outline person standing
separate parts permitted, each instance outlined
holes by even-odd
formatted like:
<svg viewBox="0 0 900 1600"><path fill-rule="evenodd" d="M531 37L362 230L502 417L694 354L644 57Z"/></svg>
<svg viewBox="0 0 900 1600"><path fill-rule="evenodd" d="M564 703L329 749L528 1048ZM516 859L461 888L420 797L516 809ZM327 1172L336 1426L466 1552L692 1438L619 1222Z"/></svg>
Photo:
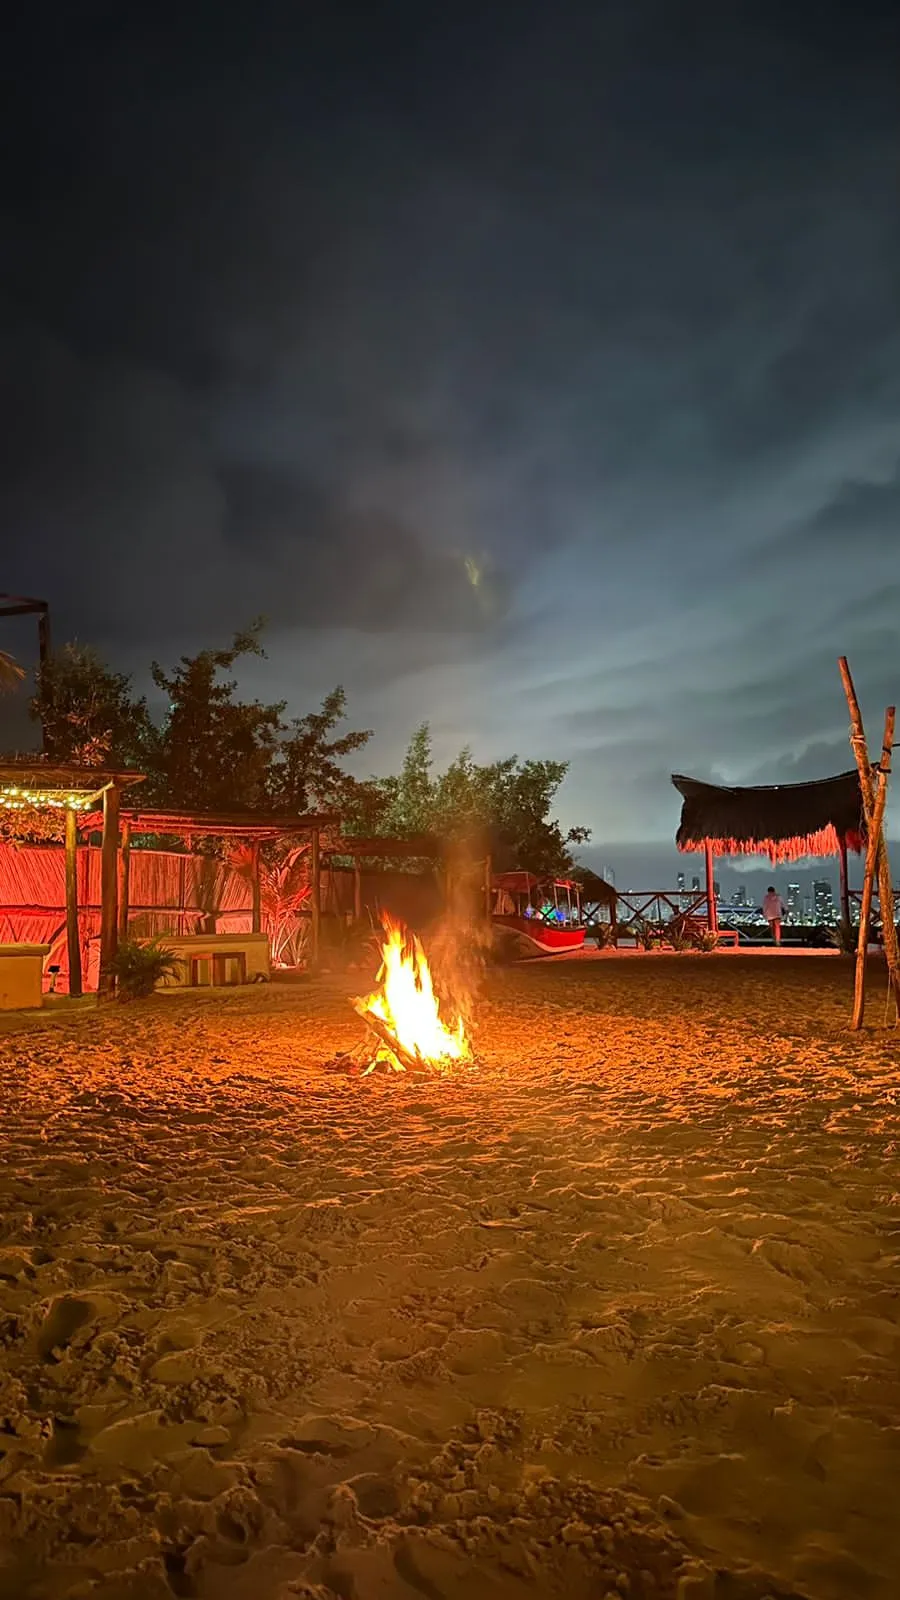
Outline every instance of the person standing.
<svg viewBox="0 0 900 1600"><path fill-rule="evenodd" d="M768 924L776 946L781 944L781 931L784 914L784 905L775 888L770 886L763 899L762 908L763 914Z"/></svg>

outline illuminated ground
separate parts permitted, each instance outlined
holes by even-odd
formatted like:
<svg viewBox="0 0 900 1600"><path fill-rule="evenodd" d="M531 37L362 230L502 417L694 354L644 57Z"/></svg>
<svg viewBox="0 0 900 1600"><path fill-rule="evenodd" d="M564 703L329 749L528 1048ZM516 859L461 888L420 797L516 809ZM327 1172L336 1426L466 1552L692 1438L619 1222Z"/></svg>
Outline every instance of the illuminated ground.
<svg viewBox="0 0 900 1600"><path fill-rule="evenodd" d="M6 1157L0 1181L0 1598L271 1600L306 1594L348 1600L508 1600L529 1595L651 1600L896 1599L900 1556L900 1034L846 1034L848 966L839 960L648 959L536 965L492 977L483 1009L481 1071L454 1082L352 1081L322 1072L322 1063L359 1034L338 982L157 1002L0 1034L0 1089Z"/></svg>

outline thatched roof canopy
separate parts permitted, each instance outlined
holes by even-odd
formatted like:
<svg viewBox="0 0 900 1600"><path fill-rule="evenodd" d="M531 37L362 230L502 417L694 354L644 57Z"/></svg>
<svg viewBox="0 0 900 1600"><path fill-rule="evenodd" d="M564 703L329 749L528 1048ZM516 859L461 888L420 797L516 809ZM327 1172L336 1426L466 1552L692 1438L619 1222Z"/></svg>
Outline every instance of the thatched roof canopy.
<svg viewBox="0 0 900 1600"><path fill-rule="evenodd" d="M608 908L614 908L617 898L616 889L600 876L586 868L576 868L574 874L581 887L583 901L588 904L604 905Z"/></svg>
<svg viewBox="0 0 900 1600"><path fill-rule="evenodd" d="M717 786L675 774L671 780L684 799L676 842L680 851L701 850L708 840L717 855L767 854L773 863L838 854L842 840L848 849L859 852L865 843L864 813L858 774L856 769L831 778L799 784L752 787Z"/></svg>

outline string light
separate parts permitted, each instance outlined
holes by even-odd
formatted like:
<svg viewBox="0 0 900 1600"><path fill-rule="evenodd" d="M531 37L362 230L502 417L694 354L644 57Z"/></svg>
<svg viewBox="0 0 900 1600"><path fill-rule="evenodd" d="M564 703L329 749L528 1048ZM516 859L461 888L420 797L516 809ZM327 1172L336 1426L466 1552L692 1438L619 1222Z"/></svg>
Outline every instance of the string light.
<svg viewBox="0 0 900 1600"><path fill-rule="evenodd" d="M21 810L31 808L41 808L83 811L90 809L96 805L94 796L81 792L68 792L57 790L35 790L12 786L0 786L0 808L8 810Z"/></svg>

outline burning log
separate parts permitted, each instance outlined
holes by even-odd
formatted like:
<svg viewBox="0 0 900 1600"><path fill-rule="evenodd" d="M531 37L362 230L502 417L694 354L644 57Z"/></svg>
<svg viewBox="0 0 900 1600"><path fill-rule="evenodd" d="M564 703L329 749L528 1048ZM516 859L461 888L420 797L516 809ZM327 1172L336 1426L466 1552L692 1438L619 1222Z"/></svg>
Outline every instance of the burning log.
<svg viewBox="0 0 900 1600"><path fill-rule="evenodd" d="M419 1070L427 1064L422 1058L405 1050L388 1026L381 1018L365 1009L365 1002L357 1000L353 1004L369 1029L396 1060L398 1064L397 1070Z"/></svg>

